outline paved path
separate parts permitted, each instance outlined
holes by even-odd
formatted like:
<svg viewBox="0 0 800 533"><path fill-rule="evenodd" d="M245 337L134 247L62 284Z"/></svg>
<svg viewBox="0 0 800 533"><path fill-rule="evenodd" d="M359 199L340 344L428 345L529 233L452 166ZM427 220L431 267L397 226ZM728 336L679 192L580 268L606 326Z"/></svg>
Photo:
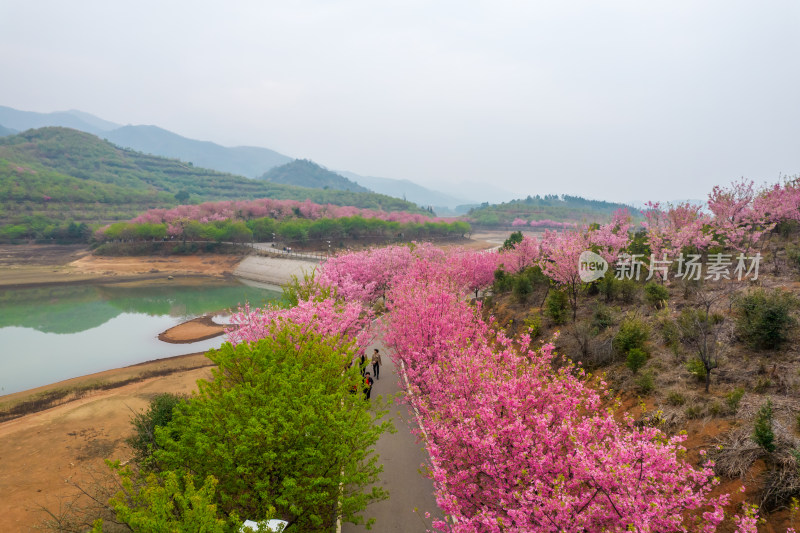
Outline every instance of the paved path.
<svg viewBox="0 0 800 533"><path fill-rule="evenodd" d="M380 455L379 462L384 465L384 470L380 477L380 485L389 492L389 499L368 506L365 512L365 517L374 517L376 521L371 531L378 533L422 533L431 528L431 519L425 519L424 512L430 512L432 516L441 518L442 514L437 507L433 493L434 489L431 481L419 473L422 464L429 464L429 457L422 443L417 441L415 436L411 434L410 427L417 428L416 419L410 406L398 400L391 407L388 415L393 419L397 433L384 433L376 444L376 451ZM368 348L367 353L371 354L376 347L381 350L383 363L380 374L380 380L376 380L372 392L373 396L381 394L395 394L400 391L399 382L401 378L382 344L376 343ZM359 533L367 531L365 527L351 524L342 524L342 533ZM371 364L367 369L372 373Z"/></svg>

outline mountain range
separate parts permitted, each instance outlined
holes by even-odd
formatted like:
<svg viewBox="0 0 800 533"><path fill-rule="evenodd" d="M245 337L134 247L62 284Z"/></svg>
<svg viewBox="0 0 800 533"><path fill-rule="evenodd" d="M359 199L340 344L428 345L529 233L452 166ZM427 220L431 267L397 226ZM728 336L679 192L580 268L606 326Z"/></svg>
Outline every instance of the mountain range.
<svg viewBox="0 0 800 533"><path fill-rule="evenodd" d="M10 107L0 106L0 137L31 129L52 126L66 127L93 134L122 147L148 154L177 159L191 163L196 166L252 178L261 178L271 169L293 162L293 158L266 148L248 146L226 147L212 142L190 139L153 125L123 125L108 121L78 110L44 113L18 110ZM458 206L486 201L505 201L514 198L515 194L482 184L472 189L460 186L463 195L452 195L428 188L408 180L361 176L340 170L339 174L347 178L336 183L327 183L327 187L353 191L356 184L381 194L402 198L422 206L432 206L440 211L452 213ZM312 183L316 180L310 175L303 178L306 183ZM460 211L464 211L471 206L466 205ZM469 190L469 194L463 194L463 190Z"/></svg>
<svg viewBox="0 0 800 533"><path fill-rule="evenodd" d="M144 154L119 147L92 134L65 127L45 127L0 137L0 239L32 238L41 239L53 233L47 228L73 223L92 225L128 219L148 209L172 207L180 203L265 198L285 199L384 210L423 213L416 205L399 199L371 192L354 192L335 189L309 188L269 182L203 168L179 160Z"/></svg>

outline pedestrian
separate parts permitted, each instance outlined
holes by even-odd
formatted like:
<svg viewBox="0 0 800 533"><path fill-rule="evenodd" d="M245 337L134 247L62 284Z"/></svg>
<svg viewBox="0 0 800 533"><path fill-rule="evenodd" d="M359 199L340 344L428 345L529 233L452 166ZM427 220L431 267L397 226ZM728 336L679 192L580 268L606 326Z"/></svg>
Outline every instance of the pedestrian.
<svg viewBox="0 0 800 533"><path fill-rule="evenodd" d="M365 353L362 352L360 356L360 361L359 366L360 364L360 370L362 377L365 375L366 367L367 369L366 357Z"/></svg>
<svg viewBox="0 0 800 533"><path fill-rule="evenodd" d="M366 372L364 378L364 387L363 391L365 395L365 399L370 400L371 390L374 382L371 377L369 372Z"/></svg>
<svg viewBox="0 0 800 533"><path fill-rule="evenodd" d="M375 375L375 379L379 380L379 376L380 366L382 365L381 356L379 352L379 349L375 348L372 357L371 361L374 375Z"/></svg>

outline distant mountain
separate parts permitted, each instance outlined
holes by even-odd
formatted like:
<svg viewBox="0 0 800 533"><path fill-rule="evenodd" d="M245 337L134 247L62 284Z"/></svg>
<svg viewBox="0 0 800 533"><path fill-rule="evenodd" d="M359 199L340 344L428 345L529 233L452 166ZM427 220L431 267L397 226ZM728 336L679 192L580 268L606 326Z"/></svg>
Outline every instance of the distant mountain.
<svg viewBox="0 0 800 533"><path fill-rule="evenodd" d="M7 128L19 131L49 126L62 126L94 134L124 148L128 148L149 154L178 159L189 162L196 166L253 178L260 178L271 169L291 162L292 158L266 148L252 147L226 147L210 142L186 138L156 126L134 125L123 126L77 110L49 113L22 111L0 105L0 123ZM443 192L406 180L359 176L348 172L339 172L342 176L352 179L351 184L334 179L328 184L312 179L306 183L315 188L327 187L350 191L371 189L384 194L405 199L421 205L432 206L441 214L463 211L456 206L486 202L498 203L510 200L518 196L493 185L463 182L449 186L454 192ZM358 189L357 184L367 189Z"/></svg>
<svg viewBox="0 0 800 533"><path fill-rule="evenodd" d="M0 138L0 224L21 224L46 226L52 217L91 224L129 218L149 208L177 206L179 199L188 196L191 202L241 199L268 198L303 200L391 211L404 210L417 213L423 212L414 204L380 194L298 187L252 179L196 167L182 161L154 156L123 149L87 133L65 128L48 127Z"/></svg>
<svg viewBox="0 0 800 533"><path fill-rule="evenodd" d="M334 172L328 170L309 160L298 159L284 165L273 168L259 178L268 182L320 189L332 189L357 192L371 192L370 190Z"/></svg>
<svg viewBox="0 0 800 533"><path fill-rule="evenodd" d="M51 126L66 127L98 135L106 131L120 127L120 125L100 119L89 114L74 110L61 112L43 113L17 110L9 107L0 106L0 123L6 127L20 131Z"/></svg>
<svg viewBox="0 0 800 533"><path fill-rule="evenodd" d="M187 138L155 126L132 126L128 125L102 134L101 136L120 146L146 153L188 161L197 166L254 178L260 176L269 169L290 162L291 158L265 148L251 147L226 147L207 141L199 141Z"/></svg>
<svg viewBox="0 0 800 533"><path fill-rule="evenodd" d="M635 218L642 216L641 212L629 205L605 201L591 200L576 196L564 195L549 195L541 196L537 195L500 204L491 204L487 202L469 211L468 218L475 223L485 226L508 226L516 219L522 219L527 222L548 220L556 222L583 223L605 222L611 219L612 214L619 209L628 209L629 213Z"/></svg>
<svg viewBox="0 0 800 533"><path fill-rule="evenodd" d="M460 204L480 204L485 202L496 203L508 202L520 197L520 195L505 189L492 182L492 178L490 176L487 183L480 182L463 181L451 185L452 189L458 191L458 195L468 200Z"/></svg>
<svg viewBox="0 0 800 533"><path fill-rule="evenodd" d="M0 125L0 137L1 137L18 133L18 131L10 128L7 128L2 125Z"/></svg>
<svg viewBox="0 0 800 533"><path fill-rule="evenodd" d="M271 168L290 162L291 158L265 148L253 147L226 147L210 142L190 139L155 126L123 126L81 111L73 110L61 112L43 113L18 110L0 105L0 124L17 131L55 126L69 128L93 134L123 147L154 155L179 159L197 166L254 178L258 177Z"/></svg>
<svg viewBox="0 0 800 533"><path fill-rule="evenodd" d="M461 204L470 201L466 198L453 196L415 183L406 179L394 179L370 176L363 176L347 171L336 171L340 174L374 191L410 201L422 206L432 206L436 209L444 207L450 210Z"/></svg>

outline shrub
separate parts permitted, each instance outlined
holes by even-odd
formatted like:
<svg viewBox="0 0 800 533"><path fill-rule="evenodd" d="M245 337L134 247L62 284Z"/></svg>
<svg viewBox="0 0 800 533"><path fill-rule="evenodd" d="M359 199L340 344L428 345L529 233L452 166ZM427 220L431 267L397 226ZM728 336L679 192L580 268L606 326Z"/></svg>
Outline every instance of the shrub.
<svg viewBox="0 0 800 533"><path fill-rule="evenodd" d="M738 335L755 349L778 349L788 340L796 321L791 312L797 305L797 299L791 293L779 290L769 292L759 289L737 298L734 302L737 315L736 327Z"/></svg>
<svg viewBox="0 0 800 533"><path fill-rule="evenodd" d="M638 348L632 348L628 353L626 363L627 367L632 371L635 375L641 367L646 363L647 359L647 353L642 350Z"/></svg>
<svg viewBox="0 0 800 533"><path fill-rule="evenodd" d="M699 418L703 416L703 410L701 406L696 405L692 405L685 409L685 414L688 419L695 419Z"/></svg>
<svg viewBox="0 0 800 533"><path fill-rule="evenodd" d="M599 331L603 331L614 324L614 318L609 308L605 305L601 303L598 303L593 310L592 319L592 326Z"/></svg>
<svg viewBox="0 0 800 533"><path fill-rule="evenodd" d="M556 324L565 324L569 317L569 303L567 294L564 291L554 290L549 293L545 303L545 314Z"/></svg>
<svg viewBox="0 0 800 533"><path fill-rule="evenodd" d="M637 299L640 288L639 284L635 281L631 279L624 279L619 281L619 292L621 300L625 303L634 303Z"/></svg>
<svg viewBox="0 0 800 533"><path fill-rule="evenodd" d="M125 441L132 448L135 460L143 467L148 468L152 466L152 455L158 447L155 436L155 427L166 427L173 417L173 410L180 403L186 401L186 397L182 395L166 393L157 396L151 401L147 411L135 414L131 421L135 433Z"/></svg>
<svg viewBox="0 0 800 533"><path fill-rule="evenodd" d="M708 413L713 416L720 416L723 412L723 407L719 402L715 401L713 401L708 407Z"/></svg>
<svg viewBox="0 0 800 533"><path fill-rule="evenodd" d="M636 388L640 393L644 394L648 394L654 390L655 386L655 381L652 372L644 372L635 380Z"/></svg>
<svg viewBox="0 0 800 533"><path fill-rule="evenodd" d="M616 298L619 292L619 281L611 270L609 270L604 277L598 280L596 284L598 290L600 294L604 295L606 302L610 302Z"/></svg>
<svg viewBox="0 0 800 533"><path fill-rule="evenodd" d="M706 370L705 366L702 361L698 358L692 358L686 363L686 367L690 374L694 375L698 381L705 381L706 377Z"/></svg>
<svg viewBox="0 0 800 533"><path fill-rule="evenodd" d="M502 268L498 268L494 273L494 281L492 291L496 293L502 293L507 292L512 289L513 283L513 277L506 273Z"/></svg>
<svg viewBox="0 0 800 533"><path fill-rule="evenodd" d="M678 324L673 320L667 316L665 316L658 321L662 339L665 345L669 347L675 347L679 345L680 337L680 330Z"/></svg>
<svg viewBox="0 0 800 533"><path fill-rule="evenodd" d="M521 275L528 279L533 287L540 287L549 285L551 280L542 271L541 267L537 266L531 266L533 267L528 267L519 275Z"/></svg>
<svg viewBox="0 0 800 533"><path fill-rule="evenodd" d="M627 354L630 350L637 348L643 350L645 349L645 344L649 337L649 327L643 320L633 317L627 317L622 323L619 330L613 340L613 345L614 349L621 353Z"/></svg>
<svg viewBox="0 0 800 533"><path fill-rule="evenodd" d="M726 403L731 411L734 413L738 410L739 403L745 393L745 389L741 387L738 387L726 395Z"/></svg>
<svg viewBox="0 0 800 533"><path fill-rule="evenodd" d="M772 382L770 378L766 377L760 376L757 381L753 387L753 391L760 394L765 392L768 388L772 386Z"/></svg>
<svg viewBox="0 0 800 533"><path fill-rule="evenodd" d="M800 247L790 245L786 247L786 252L787 264L791 267L795 269L800 269Z"/></svg>
<svg viewBox="0 0 800 533"><path fill-rule="evenodd" d="M529 279L525 275L514 276L513 289L513 294L517 300L522 303L526 302L528 297L533 292L533 287Z"/></svg>
<svg viewBox="0 0 800 533"><path fill-rule="evenodd" d="M656 282L649 282L644 286L645 299L650 305L658 309L663 308L669 297L669 293L666 287Z"/></svg>
<svg viewBox="0 0 800 533"><path fill-rule="evenodd" d="M675 391L671 391L667 397L667 403L674 406L680 406L685 404L686 398L679 392Z"/></svg>
<svg viewBox="0 0 800 533"><path fill-rule="evenodd" d="M767 403L760 408L756 416L754 424L753 440L768 452L772 452L776 450L775 441L775 436L772 427L773 414L771 401L767 401Z"/></svg>
<svg viewBox="0 0 800 533"><path fill-rule="evenodd" d="M524 319L524 324L526 328L529 332L531 338L535 338L541 335L542 329L541 318L538 314L534 314Z"/></svg>

